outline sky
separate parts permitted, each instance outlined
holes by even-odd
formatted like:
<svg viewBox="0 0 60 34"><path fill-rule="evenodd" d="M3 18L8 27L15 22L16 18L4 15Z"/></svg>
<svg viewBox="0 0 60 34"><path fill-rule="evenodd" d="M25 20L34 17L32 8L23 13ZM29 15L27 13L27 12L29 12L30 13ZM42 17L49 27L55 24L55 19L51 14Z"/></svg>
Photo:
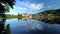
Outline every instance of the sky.
<svg viewBox="0 0 60 34"><path fill-rule="evenodd" d="M7 14L12 14L17 15L18 13L23 14L23 13L32 14L44 11L45 10L55 9L59 9L60 7L60 3L59 5L60 1L60 0L27 0L19 1L21 0L16 0L16 2L14 6L13 5L14 9L10 8L10 12L6 13Z"/></svg>

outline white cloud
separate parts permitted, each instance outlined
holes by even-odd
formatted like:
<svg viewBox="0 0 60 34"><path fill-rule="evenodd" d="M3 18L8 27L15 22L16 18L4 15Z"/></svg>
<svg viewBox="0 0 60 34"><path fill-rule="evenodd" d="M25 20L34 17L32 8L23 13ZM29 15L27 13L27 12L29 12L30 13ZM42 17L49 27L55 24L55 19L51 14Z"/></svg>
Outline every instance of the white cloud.
<svg viewBox="0 0 60 34"><path fill-rule="evenodd" d="M26 3L21 2L23 3L21 4L23 4L29 8L33 10L38 10L42 8L43 8L44 3L43 5L43 3L38 4L26 2Z"/></svg>
<svg viewBox="0 0 60 34"><path fill-rule="evenodd" d="M19 13L15 12L11 11L13 12L4 13L6 14L17 15Z"/></svg>
<svg viewBox="0 0 60 34"><path fill-rule="evenodd" d="M22 7L12 6L15 8L19 10L24 10L24 11L28 9L29 8Z"/></svg>
<svg viewBox="0 0 60 34"><path fill-rule="evenodd" d="M38 10L42 8L43 7L43 3L39 4L30 4L30 8L34 10Z"/></svg>
<svg viewBox="0 0 60 34"><path fill-rule="evenodd" d="M16 7L20 10L27 10L28 8Z"/></svg>

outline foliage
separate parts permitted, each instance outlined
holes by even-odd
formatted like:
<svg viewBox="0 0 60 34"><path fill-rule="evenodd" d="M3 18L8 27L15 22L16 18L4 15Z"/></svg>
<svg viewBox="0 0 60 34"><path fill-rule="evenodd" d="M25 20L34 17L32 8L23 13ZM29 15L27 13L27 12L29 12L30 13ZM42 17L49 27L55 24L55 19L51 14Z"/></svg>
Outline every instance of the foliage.
<svg viewBox="0 0 60 34"><path fill-rule="evenodd" d="M12 18L17 18L16 15L6 14L6 18L9 18L7 19Z"/></svg>
<svg viewBox="0 0 60 34"><path fill-rule="evenodd" d="M6 18L8 19L12 18L16 18L21 19L22 17L22 15L20 14L16 15L6 14Z"/></svg>
<svg viewBox="0 0 60 34"><path fill-rule="evenodd" d="M20 19L22 18L22 15L18 13L17 18Z"/></svg>
<svg viewBox="0 0 60 34"><path fill-rule="evenodd" d="M60 17L60 9L52 9L50 10L46 10L42 12L36 13L39 14L43 14L47 13L48 14L57 15L58 16L59 15Z"/></svg>
<svg viewBox="0 0 60 34"><path fill-rule="evenodd" d="M14 3L15 5L15 0L0 0L0 13L5 13L3 12L9 11L8 8L8 6L12 8L13 8Z"/></svg>
<svg viewBox="0 0 60 34"><path fill-rule="evenodd" d="M32 19L39 19L39 15L37 14L33 14Z"/></svg>

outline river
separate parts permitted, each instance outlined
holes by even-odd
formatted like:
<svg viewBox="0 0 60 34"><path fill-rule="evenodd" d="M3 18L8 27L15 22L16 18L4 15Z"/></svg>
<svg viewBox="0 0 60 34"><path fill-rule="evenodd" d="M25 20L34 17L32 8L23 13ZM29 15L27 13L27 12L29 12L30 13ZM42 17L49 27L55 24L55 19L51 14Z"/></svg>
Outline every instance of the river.
<svg viewBox="0 0 60 34"><path fill-rule="evenodd" d="M20 20L22 19L18 20L17 18L13 19L6 19L5 22L5 27L8 23L10 26L10 34L60 34L60 25L58 24L51 24L40 21L36 20L31 19L33 20Z"/></svg>

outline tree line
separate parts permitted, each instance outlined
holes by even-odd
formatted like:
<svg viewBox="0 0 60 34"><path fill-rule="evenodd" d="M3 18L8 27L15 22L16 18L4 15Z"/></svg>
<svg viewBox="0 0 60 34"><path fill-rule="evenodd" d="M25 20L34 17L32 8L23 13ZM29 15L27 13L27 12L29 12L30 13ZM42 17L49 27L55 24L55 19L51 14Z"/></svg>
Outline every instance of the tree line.
<svg viewBox="0 0 60 34"><path fill-rule="evenodd" d="M56 16L60 16L60 9L52 9L50 10L46 10L42 12L36 14L46 14L44 13L52 14Z"/></svg>

